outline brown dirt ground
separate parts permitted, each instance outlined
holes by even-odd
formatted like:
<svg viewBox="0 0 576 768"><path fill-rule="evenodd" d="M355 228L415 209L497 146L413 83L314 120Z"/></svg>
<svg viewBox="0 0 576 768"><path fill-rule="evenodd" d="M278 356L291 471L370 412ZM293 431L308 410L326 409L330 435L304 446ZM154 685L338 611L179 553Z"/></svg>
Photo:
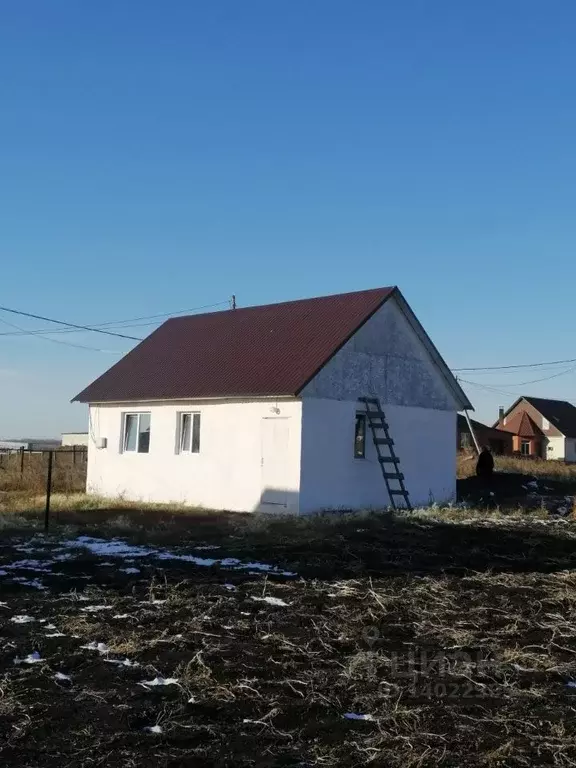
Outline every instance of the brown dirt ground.
<svg viewBox="0 0 576 768"><path fill-rule="evenodd" d="M126 533L131 543L168 547L171 553L218 559L236 557L243 564L265 562L297 575L264 574L251 566L241 569L217 562L208 567L157 556L120 558L62 546L79 532L111 538L111 528L54 531L49 537L7 528L0 539L0 652L0 766L232 766L394 766L576 766L575 690L566 684L576 677L576 524L564 520L472 519L454 522L414 516L375 515L299 522L281 520L264 523L245 518L198 515L187 520L180 514L180 527L160 526L153 532L133 525ZM160 676L177 678L177 684L147 688L140 683ZM43 660L33 664L14 664L36 650ZM91 642L106 643L107 654L80 647ZM369 714L369 720L345 720L344 713ZM28 624L11 621L18 614L34 618ZM118 666L108 661L126 659L139 666ZM287 605L253 599L273 596ZM157 724L163 731L157 735L143 729ZM57 671L71 677L70 681L54 679ZM40 589L13 578L35 582Z"/></svg>

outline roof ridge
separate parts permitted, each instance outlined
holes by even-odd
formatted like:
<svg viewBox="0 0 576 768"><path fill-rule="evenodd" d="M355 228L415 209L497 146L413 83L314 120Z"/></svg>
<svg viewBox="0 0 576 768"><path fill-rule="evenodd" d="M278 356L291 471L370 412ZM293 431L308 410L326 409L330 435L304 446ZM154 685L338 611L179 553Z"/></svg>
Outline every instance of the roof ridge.
<svg viewBox="0 0 576 768"><path fill-rule="evenodd" d="M325 301L323 300L346 298L354 296L367 295L373 295L381 292L388 297L398 290L398 285L391 285L353 291L349 291L345 293L337 293L306 297L262 304L254 304L243 307L230 308L208 312L181 315L168 318L165 323L175 320L188 319L186 318L213 315L223 315L234 312L234 313L243 312L287 305L293 305L308 302Z"/></svg>

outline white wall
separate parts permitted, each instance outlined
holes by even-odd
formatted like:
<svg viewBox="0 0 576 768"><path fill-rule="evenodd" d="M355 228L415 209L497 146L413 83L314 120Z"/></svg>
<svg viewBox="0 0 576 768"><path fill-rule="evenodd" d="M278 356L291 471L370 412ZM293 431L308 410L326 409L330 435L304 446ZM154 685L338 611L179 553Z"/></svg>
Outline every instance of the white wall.
<svg viewBox="0 0 576 768"><path fill-rule="evenodd" d="M436 364L395 300L391 297L362 327L302 391L302 396L354 400L361 396L379 397L382 403L447 410L458 410L463 406L456 402L454 394Z"/></svg>
<svg viewBox="0 0 576 768"><path fill-rule="evenodd" d="M333 508L349 508L354 509L383 508L390 505L369 427L367 431L365 459L354 459L354 437L355 415L359 408L359 402L309 398L303 401L302 470L300 485L300 512L304 513ZM452 501L456 493L456 412L450 411L388 405L385 410L407 489L413 506Z"/></svg>
<svg viewBox="0 0 576 768"><path fill-rule="evenodd" d="M565 445L566 439L563 437L549 437L544 440L547 442L546 449L546 458L549 460L563 460L565 457Z"/></svg>
<svg viewBox="0 0 576 768"><path fill-rule="evenodd" d="M576 440L573 438L565 438L565 457L566 461L572 462L576 462Z"/></svg>
<svg viewBox="0 0 576 768"><path fill-rule="evenodd" d="M87 446L89 437L88 433L62 433L61 438L61 446Z"/></svg>
<svg viewBox="0 0 576 768"><path fill-rule="evenodd" d="M263 491L262 478L261 422L264 417L288 417L290 425L288 459L285 463L285 475L288 506L280 511L298 512L298 499L300 475L301 402L296 400L277 401L264 400L260 401L227 401L167 403L91 406L87 488L89 492L111 497L122 496L130 500L185 503L213 509L226 509L234 511L253 511L259 508ZM122 413L136 411L151 411L150 453L121 453ZM177 414L183 411L197 411L201 413L200 453L196 454L176 454ZM107 439L107 448L96 448L101 437Z"/></svg>

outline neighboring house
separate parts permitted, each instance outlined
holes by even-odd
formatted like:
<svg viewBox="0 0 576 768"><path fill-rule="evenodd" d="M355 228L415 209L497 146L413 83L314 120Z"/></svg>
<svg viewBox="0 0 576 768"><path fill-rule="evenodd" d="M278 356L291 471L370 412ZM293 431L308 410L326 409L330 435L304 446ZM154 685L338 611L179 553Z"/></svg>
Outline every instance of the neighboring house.
<svg viewBox="0 0 576 768"><path fill-rule="evenodd" d="M536 457L576 462L576 407L569 402L544 398L521 397L505 412L501 407L498 421L495 426L512 434L514 451L528 457Z"/></svg>
<svg viewBox="0 0 576 768"><path fill-rule="evenodd" d="M472 406L398 289L383 288L352 293L170 319L74 399L89 404L88 492L156 502L180 502L212 509L308 512L333 508L384 508L390 503L360 397L378 397L383 405L412 504L449 501L455 497L456 411Z"/></svg>
<svg viewBox="0 0 576 768"><path fill-rule="evenodd" d="M511 434L504 430L490 427L475 420L471 420L472 425L479 447L488 446L495 455L510 455L513 451L513 439ZM457 444L458 450L469 450L475 448L474 444L467 421L464 415L458 413L457 422Z"/></svg>
<svg viewBox="0 0 576 768"><path fill-rule="evenodd" d="M89 432L84 432L82 433L62 433L61 438L61 444L63 447L68 446L72 447L77 446L87 446L89 439Z"/></svg>

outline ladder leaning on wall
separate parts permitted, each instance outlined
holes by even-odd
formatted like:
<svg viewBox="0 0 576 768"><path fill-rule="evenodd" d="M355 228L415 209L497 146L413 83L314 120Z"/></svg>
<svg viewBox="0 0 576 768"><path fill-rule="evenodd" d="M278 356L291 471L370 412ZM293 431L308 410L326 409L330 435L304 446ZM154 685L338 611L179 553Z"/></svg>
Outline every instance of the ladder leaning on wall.
<svg viewBox="0 0 576 768"><path fill-rule="evenodd" d="M398 509L396 498L403 499L404 503L401 508L411 510L412 508L407 490L404 483L404 476L399 469L400 461L394 450L394 442L389 433L389 426L378 398L363 397L358 400L365 405L367 419L372 435L378 459L389 497L391 506L394 510Z"/></svg>

